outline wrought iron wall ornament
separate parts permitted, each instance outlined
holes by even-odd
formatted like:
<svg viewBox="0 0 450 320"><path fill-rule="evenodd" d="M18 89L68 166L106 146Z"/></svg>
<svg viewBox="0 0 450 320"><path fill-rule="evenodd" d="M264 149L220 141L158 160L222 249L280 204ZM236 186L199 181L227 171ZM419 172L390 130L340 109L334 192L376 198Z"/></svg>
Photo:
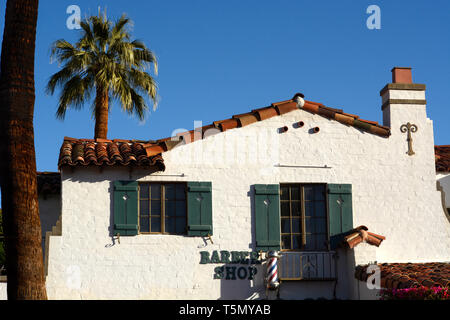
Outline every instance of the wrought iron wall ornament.
<svg viewBox="0 0 450 320"><path fill-rule="evenodd" d="M400 129L402 133L408 133L407 137L408 145L408 150L407 154L410 156L414 155L416 153L413 151L412 144L412 137L411 133L413 133L417 132L418 128L415 124L412 124L408 122L406 125L402 125Z"/></svg>

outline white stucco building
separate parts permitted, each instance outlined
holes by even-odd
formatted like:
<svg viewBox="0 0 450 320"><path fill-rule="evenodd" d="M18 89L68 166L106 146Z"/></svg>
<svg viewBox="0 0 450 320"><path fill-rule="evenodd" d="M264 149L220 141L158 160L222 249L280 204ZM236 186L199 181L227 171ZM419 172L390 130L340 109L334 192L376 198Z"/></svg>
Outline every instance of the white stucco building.
<svg viewBox="0 0 450 320"><path fill-rule="evenodd" d="M393 81L381 91L383 119L382 125L304 99L303 94L296 94L294 98L224 120L171 138L155 141L94 140L66 138L60 153L61 192L60 205L53 206L60 215L52 229L46 234L45 257L48 297L52 299L303 299L375 299L378 290L367 287L367 265L374 264L383 269L382 288L397 288L420 284L450 286L450 281L436 270L448 270L450 259L450 222L445 206L450 207L449 167L437 175L433 125L426 113L425 85L412 83L411 68L393 68ZM264 251L279 251L278 274L281 283L277 291L268 291L265 282L267 260ZM414 278L407 270L435 270L438 277Z"/></svg>

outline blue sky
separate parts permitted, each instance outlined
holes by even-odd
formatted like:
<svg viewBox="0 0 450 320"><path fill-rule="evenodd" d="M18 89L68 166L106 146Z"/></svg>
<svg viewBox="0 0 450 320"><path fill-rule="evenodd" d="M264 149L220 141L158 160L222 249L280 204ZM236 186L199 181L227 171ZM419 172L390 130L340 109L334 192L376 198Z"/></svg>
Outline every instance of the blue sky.
<svg viewBox="0 0 450 320"><path fill-rule="evenodd" d="M35 77L36 81L35 132L38 171L57 171L58 155L64 136L79 138L94 138L94 125L88 105L83 111L69 111L64 122L55 118L57 96L47 96L44 91L48 78L59 69L57 64L50 64L49 50L51 43L60 38L73 42L79 37L79 31L66 28L68 5L78 5L84 14L97 14L98 6L107 7L108 17L119 17L124 11L134 22L133 37L143 40L157 55L159 62L159 74L156 78L161 99L157 111L149 113L144 124L126 114L115 105L110 116L108 138L151 140L167 137L177 128L193 129L194 121L203 121L203 125L276 102L289 99L297 92L303 92L308 99L358 115L365 119L382 122L380 90L391 80L391 69L395 66L408 66L413 68L413 81L427 84L428 115L434 122L436 144L450 144L450 132L448 128L450 109L448 94L450 87L450 2L445 0L421 1L364 1L344 0L340 1L262 0L226 0L157 1L141 0L118 1L72 0L40 0L37 40ZM381 9L381 30L369 30L366 25L368 5L377 4ZM2 36L4 23L5 1L0 3L0 23Z"/></svg>

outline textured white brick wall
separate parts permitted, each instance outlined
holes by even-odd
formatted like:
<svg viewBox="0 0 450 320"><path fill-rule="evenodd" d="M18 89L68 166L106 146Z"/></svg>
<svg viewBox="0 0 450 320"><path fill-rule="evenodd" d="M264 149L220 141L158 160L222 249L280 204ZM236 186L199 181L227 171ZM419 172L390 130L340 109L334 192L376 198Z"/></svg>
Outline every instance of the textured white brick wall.
<svg viewBox="0 0 450 320"><path fill-rule="evenodd" d="M337 296L341 298L354 297L357 284L352 275L355 265L371 262L413 262L450 261L450 225L442 210L440 194L436 189L436 176L434 166L434 147L432 123L417 106L394 106L392 135L388 140L301 110L213 136L203 141L177 148L164 154L166 172L149 176L145 171L112 168L64 170L62 193L62 237L51 237L47 283L49 297L55 299L245 299L265 296L262 279L264 271L260 266L256 281L229 281L213 279L215 265L200 265L200 251L226 250L251 251L254 244L254 219L251 212L253 198L251 185L304 182L325 183L350 183L353 187L354 226L365 225L373 232L387 237L379 249L367 248L367 252L351 251L340 253L340 279L347 279L337 287ZM120 245L111 238L112 214L112 180L131 180L144 181L212 181L213 191L214 244L206 243L201 239L179 236L145 235L134 237L122 237ZM332 283L320 284L314 290L308 283L293 283L283 289L286 294L282 298L317 298L330 295ZM413 135L415 156L407 156L406 134L400 132L400 125L409 121L418 125L419 131ZM278 165L327 166L332 169L277 167ZM292 125L299 121L305 121L305 127L295 130ZM277 129L284 126L290 127L288 133L278 134ZM320 134L310 134L309 129L320 126ZM263 157L253 156L259 152Z"/></svg>
<svg viewBox="0 0 450 320"><path fill-rule="evenodd" d="M0 282L0 301L7 300L7 283L5 282Z"/></svg>

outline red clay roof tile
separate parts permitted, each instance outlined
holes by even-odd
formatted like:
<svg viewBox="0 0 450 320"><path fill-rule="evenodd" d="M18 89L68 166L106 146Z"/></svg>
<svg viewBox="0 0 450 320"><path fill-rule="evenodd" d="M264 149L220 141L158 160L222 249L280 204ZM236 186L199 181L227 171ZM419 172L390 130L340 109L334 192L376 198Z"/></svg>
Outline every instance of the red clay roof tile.
<svg viewBox="0 0 450 320"><path fill-rule="evenodd" d="M335 113L335 120L341 123L352 126L354 122L355 118L352 117L347 115L337 113L336 115Z"/></svg>
<svg viewBox="0 0 450 320"><path fill-rule="evenodd" d="M231 119L223 121L218 125L221 131L224 132L231 129L237 128L239 124L237 119Z"/></svg>
<svg viewBox="0 0 450 320"><path fill-rule="evenodd" d="M165 170L164 162L160 153L153 156L148 156L143 144L125 140L122 140L114 142L110 140L100 139L96 140L102 142L87 142L80 139L69 138L65 138L61 150L58 164L59 168L65 167L88 166L129 166L147 168L155 168L161 171Z"/></svg>
<svg viewBox="0 0 450 320"><path fill-rule="evenodd" d="M285 101L287 102L276 104L274 104L275 109L277 110L278 114L282 115L290 112L299 109L297 103L293 101Z"/></svg>
<svg viewBox="0 0 450 320"><path fill-rule="evenodd" d="M389 289L402 288L400 289L424 286L431 287L437 286L450 288L450 263L434 262L436 263L391 263L379 264L378 266L381 272L381 286L384 288ZM368 276L367 271L368 266L357 266L355 270L355 278L361 281L366 281Z"/></svg>
<svg viewBox="0 0 450 320"><path fill-rule="evenodd" d="M257 109L252 111L257 117L259 122L273 117L278 115L277 111L272 107L267 107L265 108Z"/></svg>
<svg viewBox="0 0 450 320"><path fill-rule="evenodd" d="M309 102L305 102L304 107L303 105L303 109L312 113L317 114L319 113L319 105L310 103Z"/></svg>
<svg viewBox="0 0 450 320"><path fill-rule="evenodd" d="M365 242L378 247L380 246L381 242L387 239L383 236L368 232L368 228L364 226L360 226L349 233L344 239L344 243L351 249L352 249L357 245L363 242Z"/></svg>
<svg viewBox="0 0 450 320"><path fill-rule="evenodd" d="M439 172L450 172L450 145L443 145L441 146L435 146L436 171Z"/></svg>
<svg viewBox="0 0 450 320"><path fill-rule="evenodd" d="M233 116L233 119L235 119L239 122L239 126L242 127L246 126L253 123L257 122L258 120L256 116L250 113L246 113L248 114L245 114Z"/></svg>
<svg viewBox="0 0 450 320"><path fill-rule="evenodd" d="M145 149L147 153L147 157L149 157L149 158L162 153L166 151L164 148L159 145L152 145L150 146L146 146Z"/></svg>

